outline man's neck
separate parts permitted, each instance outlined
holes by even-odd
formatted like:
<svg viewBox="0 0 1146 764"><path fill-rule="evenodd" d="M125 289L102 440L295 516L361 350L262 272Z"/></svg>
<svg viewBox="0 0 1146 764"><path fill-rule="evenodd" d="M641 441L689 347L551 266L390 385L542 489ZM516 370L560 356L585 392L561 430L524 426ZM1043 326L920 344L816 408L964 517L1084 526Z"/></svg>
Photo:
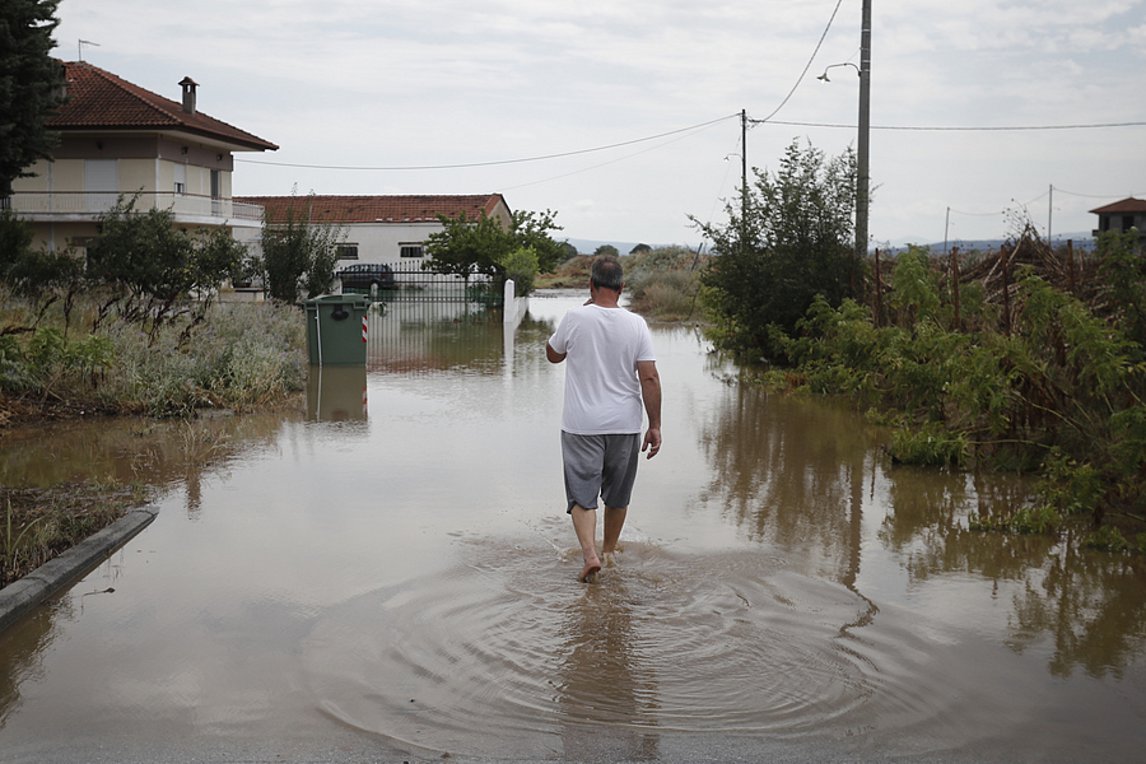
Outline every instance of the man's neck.
<svg viewBox="0 0 1146 764"><path fill-rule="evenodd" d="M619 308L619 302L620 292L604 288L591 289L592 304L596 305L603 308Z"/></svg>

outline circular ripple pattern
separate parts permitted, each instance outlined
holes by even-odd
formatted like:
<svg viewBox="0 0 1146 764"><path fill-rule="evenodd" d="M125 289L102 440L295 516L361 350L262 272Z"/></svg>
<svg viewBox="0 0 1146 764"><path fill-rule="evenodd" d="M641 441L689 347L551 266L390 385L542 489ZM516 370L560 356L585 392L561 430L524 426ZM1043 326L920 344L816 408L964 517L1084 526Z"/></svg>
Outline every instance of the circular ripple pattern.
<svg viewBox="0 0 1146 764"><path fill-rule="evenodd" d="M880 712L871 708L873 696L889 716L934 715L935 694L920 690L924 666L904 663L907 635L877 641L856 635L873 619L874 606L844 587L783 571L782 563L755 552L683 560L650 543L629 543L614 566L605 568L596 584L581 586L574 581L579 560L539 545L498 546L490 541L470 541L462 555L468 563L447 573L360 596L328 612L305 642L304 667L319 708L342 722L417 750L489 756L586 755L586 748L605 744L628 758L647 757L657 735L674 732L799 736L870 728Z"/></svg>

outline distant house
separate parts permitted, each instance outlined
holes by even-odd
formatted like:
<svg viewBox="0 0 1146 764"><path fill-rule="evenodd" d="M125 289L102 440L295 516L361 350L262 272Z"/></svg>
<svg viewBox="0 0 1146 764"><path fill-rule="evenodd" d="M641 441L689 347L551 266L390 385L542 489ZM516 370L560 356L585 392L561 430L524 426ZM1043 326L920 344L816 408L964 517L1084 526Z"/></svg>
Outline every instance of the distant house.
<svg viewBox="0 0 1146 764"><path fill-rule="evenodd" d="M268 226L284 223L291 214L293 219L334 226L342 230L338 267L356 261L385 263L395 266L404 263L419 264L425 256L424 245L429 235L444 230L438 215L456 219L463 215L469 220L476 220L485 215L508 227L512 220L512 212L501 194L471 195L417 195L363 196L313 195L305 196L238 196L235 201L265 209L265 221ZM241 238L250 237L253 232L243 232Z"/></svg>
<svg viewBox="0 0 1146 764"><path fill-rule="evenodd" d="M1093 231L1093 235L1097 237L1101 233L1109 231L1126 231L1132 228L1137 228L1140 242L1146 245L1146 200L1130 197L1089 211L1099 216L1098 228Z"/></svg>
<svg viewBox="0 0 1146 764"><path fill-rule="evenodd" d="M189 76L180 81L181 101L164 98L91 64L84 62L65 62L67 101L46 124L62 136L52 160L41 160L29 169L36 175L15 180L10 205L19 217L32 223L36 244L55 251L71 247L82 254L88 239L97 233L97 219L114 205L120 195L139 194L137 209L170 209L176 223L186 227L260 228L263 210L231 199L233 153L277 150L276 145L197 110L197 84Z"/></svg>

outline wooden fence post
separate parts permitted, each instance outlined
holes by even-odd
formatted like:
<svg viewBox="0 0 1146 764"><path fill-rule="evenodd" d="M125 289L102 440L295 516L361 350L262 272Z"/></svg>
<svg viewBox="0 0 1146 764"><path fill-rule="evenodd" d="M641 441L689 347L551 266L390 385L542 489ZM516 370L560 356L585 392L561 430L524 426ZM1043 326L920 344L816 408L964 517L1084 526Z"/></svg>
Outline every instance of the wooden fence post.
<svg viewBox="0 0 1146 764"><path fill-rule="evenodd" d="M1000 247L1000 255L1002 262L1003 290L1004 328L1006 336L1011 336L1012 326L1011 328L1010 290L1009 257L1005 247Z"/></svg>
<svg viewBox="0 0 1146 764"><path fill-rule="evenodd" d="M961 316L960 295L958 253L958 246L951 248L951 266L952 292L954 312L954 324L956 332L961 330Z"/></svg>
<svg viewBox="0 0 1146 764"><path fill-rule="evenodd" d="M880 251L878 247L874 249L874 286L875 292L874 297L875 319L874 323L877 328L881 327L882 323L882 280L880 262Z"/></svg>
<svg viewBox="0 0 1146 764"><path fill-rule="evenodd" d="M1068 284L1070 292L1074 294L1076 290L1076 279L1074 258L1073 245L1073 240L1068 239L1066 243L1068 266Z"/></svg>

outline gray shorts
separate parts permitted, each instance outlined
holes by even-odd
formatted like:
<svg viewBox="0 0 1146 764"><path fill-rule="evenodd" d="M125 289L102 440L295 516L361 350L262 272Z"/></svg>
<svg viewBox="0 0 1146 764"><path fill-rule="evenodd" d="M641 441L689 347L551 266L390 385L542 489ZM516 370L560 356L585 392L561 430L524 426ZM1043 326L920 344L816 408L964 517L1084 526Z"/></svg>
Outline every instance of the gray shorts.
<svg viewBox="0 0 1146 764"><path fill-rule="evenodd" d="M561 438L564 469L564 478L569 514L575 504L587 509L597 509L599 495L607 508L626 508L629 504L638 466L641 436L637 434L579 435L561 431Z"/></svg>

